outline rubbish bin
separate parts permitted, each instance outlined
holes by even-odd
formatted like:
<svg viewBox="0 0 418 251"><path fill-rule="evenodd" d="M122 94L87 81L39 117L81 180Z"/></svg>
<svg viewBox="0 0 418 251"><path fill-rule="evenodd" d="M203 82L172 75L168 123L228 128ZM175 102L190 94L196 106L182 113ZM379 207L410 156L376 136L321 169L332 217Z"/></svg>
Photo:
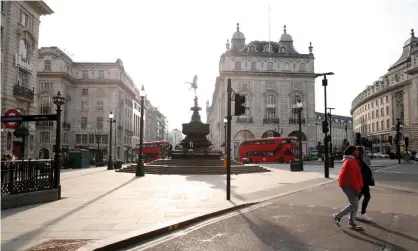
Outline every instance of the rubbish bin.
<svg viewBox="0 0 418 251"><path fill-rule="evenodd" d="M302 171L300 164L298 159L294 159L290 161L290 171L294 172L297 171Z"/></svg>
<svg viewBox="0 0 418 251"><path fill-rule="evenodd" d="M122 167L122 161L120 160L118 160L114 162L114 169L121 169Z"/></svg>

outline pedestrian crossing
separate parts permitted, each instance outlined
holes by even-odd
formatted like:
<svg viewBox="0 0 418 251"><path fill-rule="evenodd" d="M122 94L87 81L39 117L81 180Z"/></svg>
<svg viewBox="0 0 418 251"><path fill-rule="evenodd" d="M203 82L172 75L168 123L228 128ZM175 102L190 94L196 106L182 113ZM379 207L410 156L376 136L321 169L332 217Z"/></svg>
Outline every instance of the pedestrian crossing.
<svg viewBox="0 0 418 251"><path fill-rule="evenodd" d="M378 170L377 170L374 172L390 173L405 174L418 175L418 164L416 163L412 164L401 164L393 166L382 168Z"/></svg>

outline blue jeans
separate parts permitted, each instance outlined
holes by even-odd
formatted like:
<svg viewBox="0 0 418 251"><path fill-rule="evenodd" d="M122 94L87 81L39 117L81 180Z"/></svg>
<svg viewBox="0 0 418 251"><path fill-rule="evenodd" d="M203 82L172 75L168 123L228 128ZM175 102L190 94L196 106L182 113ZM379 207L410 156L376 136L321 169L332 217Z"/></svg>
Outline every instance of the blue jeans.
<svg viewBox="0 0 418 251"><path fill-rule="evenodd" d="M335 216L341 219L345 215L349 214L349 224L351 225L355 225L355 220L359 204L359 201L357 193L351 188L349 187L343 187L342 189L343 191L346 195L348 199L349 203L349 205L347 206L338 213Z"/></svg>

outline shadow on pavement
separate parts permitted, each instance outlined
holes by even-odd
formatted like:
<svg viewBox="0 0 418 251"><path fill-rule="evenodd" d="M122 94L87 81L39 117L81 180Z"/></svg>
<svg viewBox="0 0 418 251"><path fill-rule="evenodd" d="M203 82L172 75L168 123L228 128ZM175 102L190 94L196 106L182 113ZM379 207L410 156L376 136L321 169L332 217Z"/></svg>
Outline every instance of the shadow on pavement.
<svg viewBox="0 0 418 251"><path fill-rule="evenodd" d="M371 223L366 224L369 225L378 229L382 230L391 234L396 235L398 236L418 243L418 239L417 237L413 237L400 232L395 231L384 227L376 223L373 222Z"/></svg>
<svg viewBox="0 0 418 251"><path fill-rule="evenodd" d="M387 250L406 251L411 251L392 243L388 242L385 240L376 237L369 234L364 231L351 232L346 230L342 230L345 234L355 239L374 245L380 248L380 250ZM365 236L373 240L371 240L361 237L353 233L355 233Z"/></svg>
<svg viewBox="0 0 418 251"><path fill-rule="evenodd" d="M273 250L296 250L300 251L305 250L311 250L309 246L300 239L294 235L284 228L279 225L274 224L258 216L251 212L247 212L248 214L252 214L256 220L252 220L243 213L240 212L239 216L247 222L251 231L257 236L260 241L264 243L266 248L268 247ZM284 240L282 242L272 241L278 239Z"/></svg>
<svg viewBox="0 0 418 251"><path fill-rule="evenodd" d="M44 223L43 225L38 228L9 240L2 242L2 249L7 247L9 245L13 245L14 249L18 249L20 247L25 244L25 240L31 240L39 232L49 227L49 226L61 221L67 217L72 215L76 213L78 211L97 201L121 188L134 180L135 180L141 177L136 177L136 176L131 179L115 188L106 192L99 196L68 212L57 218ZM15 239L16 240L23 241L19 243L13 243ZM51 202L49 203L53 203L55 202Z"/></svg>

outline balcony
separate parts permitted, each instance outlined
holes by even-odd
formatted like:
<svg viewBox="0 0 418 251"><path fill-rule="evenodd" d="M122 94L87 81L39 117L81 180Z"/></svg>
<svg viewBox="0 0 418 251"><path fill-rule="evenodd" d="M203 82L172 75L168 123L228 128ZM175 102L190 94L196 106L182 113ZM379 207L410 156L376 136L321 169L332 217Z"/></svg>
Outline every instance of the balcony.
<svg viewBox="0 0 418 251"><path fill-rule="evenodd" d="M54 121L36 121L36 127L44 127L48 128L49 127L53 127L54 125Z"/></svg>
<svg viewBox="0 0 418 251"><path fill-rule="evenodd" d="M16 53L15 56L15 66L28 72L32 74L35 73L35 66L30 62L25 59L24 59Z"/></svg>
<svg viewBox="0 0 418 251"><path fill-rule="evenodd" d="M280 123L280 119L279 118L271 117L264 117L263 120L263 124L278 124Z"/></svg>
<svg viewBox="0 0 418 251"><path fill-rule="evenodd" d="M66 130L70 130L71 125L72 124L68 122L64 122L63 125L63 129Z"/></svg>
<svg viewBox="0 0 418 251"><path fill-rule="evenodd" d="M25 99L26 100L33 101L34 99L34 93L32 90L22 86L16 85L15 85L13 89L13 95L17 98Z"/></svg>
<svg viewBox="0 0 418 251"><path fill-rule="evenodd" d="M131 130L125 129L125 134L127 134L127 136L133 136L133 131Z"/></svg>
<svg viewBox="0 0 418 251"><path fill-rule="evenodd" d="M237 117L236 123L239 124L248 124L253 123L253 118L251 117Z"/></svg>
<svg viewBox="0 0 418 251"><path fill-rule="evenodd" d="M289 124L298 124L299 122L300 121L296 118L289 118ZM301 121L302 124L305 124L306 120L305 122L305 118L302 118Z"/></svg>

